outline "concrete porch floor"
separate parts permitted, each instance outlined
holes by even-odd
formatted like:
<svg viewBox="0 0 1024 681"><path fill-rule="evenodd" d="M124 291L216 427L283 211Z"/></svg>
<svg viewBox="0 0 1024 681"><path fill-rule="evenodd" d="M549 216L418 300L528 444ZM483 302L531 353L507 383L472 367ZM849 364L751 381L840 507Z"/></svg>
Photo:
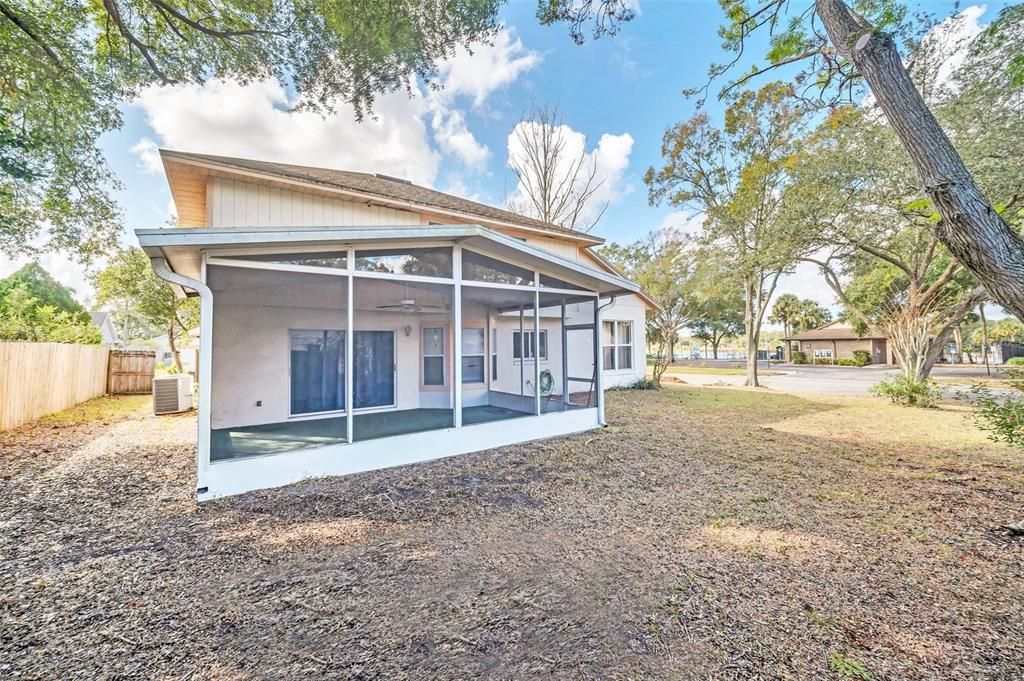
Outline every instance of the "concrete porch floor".
<svg viewBox="0 0 1024 681"><path fill-rule="evenodd" d="M219 461L299 450L345 442L347 416L311 420L301 420L212 430L211 461ZM421 409L355 414L353 426L354 440L359 441L453 427L453 412L449 409ZM463 425L469 425L533 415L522 411L487 405L463 408Z"/></svg>

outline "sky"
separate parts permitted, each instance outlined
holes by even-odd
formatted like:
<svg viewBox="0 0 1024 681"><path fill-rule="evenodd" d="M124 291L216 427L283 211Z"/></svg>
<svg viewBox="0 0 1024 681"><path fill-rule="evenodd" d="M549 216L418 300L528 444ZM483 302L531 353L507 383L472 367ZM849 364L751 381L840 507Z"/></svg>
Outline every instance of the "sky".
<svg viewBox="0 0 1024 681"><path fill-rule="evenodd" d="M351 108L343 105L330 117L288 111L292 95L273 81L246 85L215 81L204 85L153 88L123 107L124 127L101 138L101 147L125 188L116 194L125 214L125 245L135 245L132 229L164 226L174 207L156 152L159 147L394 175L441 190L499 206L515 195L517 182L508 164L512 129L532 105L557 105L572 143L592 156L604 181L597 198L609 202L607 211L592 233L613 242L631 242L668 225L696 231L700 219L668 206L650 206L642 177L648 167L659 163L661 139L666 127L695 113L695 104L683 97L683 90L704 84L709 64L727 60L715 31L723 19L718 3L711 0L640 1L638 16L617 34L575 46L565 25L541 27L535 19L535 0L513 0L501 10L502 28L492 45L461 52L440 66L438 90L419 87L410 98L404 91L379 98L372 117L356 123ZM786 277L779 288L832 306L835 298L809 265ZM84 270L62 254L46 254L39 262L86 301L91 293ZM991 20L1000 5L970 7L973 27ZM941 17L959 10L953 1L924 4L924 8ZM0 256L0 277L23 263ZM706 106L713 116L721 116L722 106L711 97ZM764 43L750 44L747 54L764 55Z"/></svg>

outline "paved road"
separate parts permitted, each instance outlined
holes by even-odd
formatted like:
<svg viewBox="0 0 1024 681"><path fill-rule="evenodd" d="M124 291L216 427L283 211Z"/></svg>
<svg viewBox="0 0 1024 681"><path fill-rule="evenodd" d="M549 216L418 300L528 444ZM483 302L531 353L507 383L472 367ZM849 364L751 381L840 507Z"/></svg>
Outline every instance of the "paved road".
<svg viewBox="0 0 1024 681"><path fill-rule="evenodd" d="M762 376L760 380L764 386L777 390L795 393L836 394L845 395L866 395L870 386L897 371L894 367L857 367L785 365L771 368L775 375ZM670 374L692 385L742 385L745 377L738 375L690 374L674 371ZM936 366L931 373L935 377L958 377L967 380L973 377L986 376L984 367L946 367ZM954 392L959 388L946 386L948 392Z"/></svg>

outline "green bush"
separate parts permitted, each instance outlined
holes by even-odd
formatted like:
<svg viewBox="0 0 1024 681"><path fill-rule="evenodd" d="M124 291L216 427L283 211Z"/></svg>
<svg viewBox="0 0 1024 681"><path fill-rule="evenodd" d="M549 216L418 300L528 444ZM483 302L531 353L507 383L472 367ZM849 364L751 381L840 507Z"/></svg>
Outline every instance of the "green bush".
<svg viewBox="0 0 1024 681"><path fill-rule="evenodd" d="M1014 357L1007 360L1006 365L1011 366L1024 367L1024 357Z"/></svg>
<svg viewBox="0 0 1024 681"><path fill-rule="evenodd" d="M837 364L841 366L849 366L858 367L863 365L859 363L856 359L852 358L841 358L837 360Z"/></svg>
<svg viewBox="0 0 1024 681"><path fill-rule="evenodd" d="M801 351L791 351L791 360L793 364L807 364L807 356L805 352Z"/></svg>
<svg viewBox="0 0 1024 681"><path fill-rule="evenodd" d="M623 387L623 389L636 390L655 390L661 388L661 384L650 378L641 378L643 379L638 379L634 382L628 385Z"/></svg>
<svg viewBox="0 0 1024 681"><path fill-rule="evenodd" d="M942 389L930 376L920 381L912 381L902 374L900 374L890 379L881 381L870 388L871 392L878 396L889 398L893 403L908 406L927 408L933 407L942 394Z"/></svg>
<svg viewBox="0 0 1024 681"><path fill-rule="evenodd" d="M1001 441L1024 450L1024 368L1020 368L1024 362L1007 369L1011 389L1008 394L995 395L990 388L977 384L970 392L970 397L977 407L975 418L979 427L989 432L989 438L997 442Z"/></svg>
<svg viewBox="0 0 1024 681"><path fill-rule="evenodd" d="M855 365L858 366L864 366L868 365L871 361L871 353L865 350L855 350L853 353Z"/></svg>

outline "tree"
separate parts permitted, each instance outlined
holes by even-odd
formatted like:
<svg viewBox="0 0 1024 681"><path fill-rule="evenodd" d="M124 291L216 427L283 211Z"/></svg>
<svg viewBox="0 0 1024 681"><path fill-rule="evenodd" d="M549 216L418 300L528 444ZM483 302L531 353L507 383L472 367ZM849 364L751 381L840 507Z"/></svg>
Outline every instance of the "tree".
<svg viewBox="0 0 1024 681"><path fill-rule="evenodd" d="M923 195L912 164L904 157L896 131L883 123L881 113L870 107L845 106L835 109L809 140L794 173L796 180L787 202L792 220L811 220L820 235L823 252L813 258L846 309L862 327L875 326L886 330L909 383L923 380L950 337L958 338L960 325L989 294L942 244L934 226L943 220L930 199ZM948 55L938 43L926 41L915 51L910 74L927 95L945 129L960 145L966 160L976 169L975 178L987 194L1005 196L1010 207L1024 186L1024 170L1013 160L1024 153L1024 116L978 73L988 73L989 63L973 50L949 83L937 77Z"/></svg>
<svg viewBox="0 0 1024 681"><path fill-rule="evenodd" d="M72 291L55 280L38 262L33 261L28 263L6 278L0 281L0 301L4 300L16 287L23 286L28 295L35 300L38 306L50 306L59 311L65 311L75 318L83 322L91 322L90 317L87 311L78 301L74 299Z"/></svg>
<svg viewBox="0 0 1024 681"><path fill-rule="evenodd" d="M649 340L658 344L652 376L659 384L663 373L674 356L674 349L679 330L693 321L698 313L697 303L690 287L693 277L695 261L686 241L677 233L671 230L650 233L645 239L623 246L612 243L602 248L600 254L626 276L640 285L660 308L656 310L649 310L647 316L647 335Z"/></svg>
<svg viewBox="0 0 1024 681"><path fill-rule="evenodd" d="M741 286L720 260L706 253L698 253L698 262L693 279L692 288L695 300L697 319L690 324L692 336L711 345L713 358L717 360L720 344L725 340L743 334L744 326L743 312L744 304Z"/></svg>
<svg viewBox="0 0 1024 681"><path fill-rule="evenodd" d="M100 332L86 313L83 318L81 314L44 301L34 295L28 283L24 281L18 281L13 286L5 287L0 297L0 339L22 341L97 344L101 341Z"/></svg>
<svg viewBox="0 0 1024 681"><path fill-rule="evenodd" d="M769 318L769 321L774 324L782 324L785 337L789 337L794 326L794 323L800 311L801 301L797 295L790 293L786 293L779 296L776 300Z"/></svg>
<svg viewBox="0 0 1024 681"><path fill-rule="evenodd" d="M990 322L987 329L987 334L988 342L996 343L1007 342L1020 342L1024 341L1024 325L1018 320L1014 318L1006 318ZM979 344L983 342L983 329L979 327L975 330L975 334L972 340Z"/></svg>
<svg viewBox="0 0 1024 681"><path fill-rule="evenodd" d="M757 357L762 322L780 276L804 253L809 238L780 221L782 193L789 181L788 167L796 153L805 123L805 111L792 104L793 88L781 83L770 83L759 90L739 93L726 110L724 128L716 128L704 111L666 130L662 145L663 166L659 169L649 168L645 176L651 204L664 202L693 209L706 214L701 238L707 251L722 260L740 283L744 298L744 322L747 357L746 385L758 386Z"/></svg>
<svg viewBox="0 0 1024 681"><path fill-rule="evenodd" d="M0 250L11 254L65 248L88 260L115 245L121 229L119 211L109 192L118 185L95 141L123 124L119 106L149 85L204 82L212 78L233 78L243 82L274 77L297 91L300 107L328 111L339 101L352 102L358 117L369 110L377 94L409 87L410 79L432 80L438 61L452 54L456 47L486 40L495 33L499 0L371 0L366 2L311 0L254 3L243 0L172 2L165 0L50 0L43 2L0 0L0 179Z"/></svg>
<svg viewBox="0 0 1024 681"><path fill-rule="evenodd" d="M153 272L149 259L141 249L129 249L116 253L110 260L108 266L94 277L97 303L101 305L111 305L118 309L126 309L144 319L150 324L165 330L175 366L179 372L183 369L178 348L178 341L188 333L188 329L198 324L199 307L197 298L177 298L171 288Z"/></svg>
<svg viewBox="0 0 1024 681"><path fill-rule="evenodd" d="M860 83L865 83L897 136L918 177L919 188L939 217L933 228L938 240L1004 307L1024 317L1024 239L1001 214L1011 204L995 205L987 198L911 78L901 53L899 39L913 37L913 27L904 8L894 0L856 2L856 12L845 0L817 0L794 4L787 0L755 0L752 8L746 0L719 0L728 19L719 32L736 57L728 64L710 66L711 81L725 74L741 60L749 37L758 30L771 31L766 66L755 66L725 87L723 95L746 85L753 79L777 68L798 69L794 81L803 95L814 94L818 102L829 105L862 94ZM1024 84L1024 59L1018 51L1024 36L1024 5L1007 6L977 42L974 52L983 56L988 70L978 81L1000 84L1005 100L1014 101ZM539 13L542 22L569 21L577 42L583 39L582 27L593 19L595 36L616 31L619 23L634 17L623 0L588 1L550 0Z"/></svg>
<svg viewBox="0 0 1024 681"><path fill-rule="evenodd" d="M796 333L817 328L831 321L832 316L828 309L816 302L810 299L802 299L799 303L793 318L793 330Z"/></svg>
<svg viewBox="0 0 1024 681"><path fill-rule="evenodd" d="M517 178L520 196L507 202L510 210L571 229L589 232L598 222L607 208L607 202L598 205L594 196L604 182L604 178L598 178L597 158L587 154L585 140L581 150L568 148L570 129L563 124L557 107L536 106L513 129L514 146L510 148L509 164Z"/></svg>

